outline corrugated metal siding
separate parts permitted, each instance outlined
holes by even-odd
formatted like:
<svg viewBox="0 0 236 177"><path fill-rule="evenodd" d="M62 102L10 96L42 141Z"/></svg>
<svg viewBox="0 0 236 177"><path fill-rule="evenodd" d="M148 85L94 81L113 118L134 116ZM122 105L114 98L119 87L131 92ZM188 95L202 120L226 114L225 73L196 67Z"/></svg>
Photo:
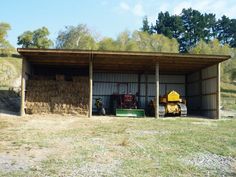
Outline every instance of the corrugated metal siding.
<svg viewBox="0 0 236 177"><path fill-rule="evenodd" d="M94 73L93 78L94 76L93 90L94 100L98 97L102 97L104 104L105 108L109 108L109 99L110 99L109 95L111 95L114 93L118 93L119 89L119 83L125 91L126 87L128 91L128 92L134 94L138 93L138 74L133 74L113 73ZM175 90L179 92L184 98L185 94L185 76L183 75L160 75L160 95L163 96L167 92L173 90ZM155 82L155 75L148 75L147 92L148 102L155 97L155 91L156 87ZM145 108L145 102L146 88L145 75L143 74L141 75L140 76L140 100L141 108Z"/></svg>
<svg viewBox="0 0 236 177"><path fill-rule="evenodd" d="M202 82L202 93L205 94L216 93L217 91L217 78L212 78L214 79L204 80Z"/></svg>
<svg viewBox="0 0 236 177"><path fill-rule="evenodd" d="M174 90L178 92L178 94L179 92L181 96L184 97L185 97L185 85L183 84L166 84L167 88L167 92Z"/></svg>
<svg viewBox="0 0 236 177"><path fill-rule="evenodd" d="M185 83L185 75L160 75L159 82L162 83L172 83L170 84L177 83ZM148 83L155 83L155 76L154 74L152 75L148 75ZM141 75L141 79L140 80L141 82L145 82L146 81L145 79L145 75Z"/></svg>
<svg viewBox="0 0 236 177"><path fill-rule="evenodd" d="M214 118L217 117L217 111L213 111L207 110L209 111L203 111L202 115L206 117Z"/></svg>
<svg viewBox="0 0 236 177"><path fill-rule="evenodd" d="M189 97L187 101L188 109L190 112L190 114L192 110L195 111L195 110L199 110L200 112L201 108L201 104L198 104L201 102L201 98L198 96L194 97Z"/></svg>
<svg viewBox="0 0 236 177"><path fill-rule="evenodd" d="M201 92L200 94L201 89L200 72L197 72L187 75L187 103L188 113L191 114L196 114L201 115Z"/></svg>
<svg viewBox="0 0 236 177"><path fill-rule="evenodd" d="M200 95L200 86L199 82L193 82L195 83L191 83L187 84L187 90L188 96L193 96Z"/></svg>
<svg viewBox="0 0 236 177"><path fill-rule="evenodd" d="M202 70L202 77L203 79L217 76L217 65L215 65L210 67L209 67Z"/></svg>
<svg viewBox="0 0 236 177"><path fill-rule="evenodd" d="M116 73L94 73L93 78L94 81L112 82L138 82L138 75L136 74L132 74Z"/></svg>
<svg viewBox="0 0 236 177"><path fill-rule="evenodd" d="M204 95L206 96L202 96L202 109L204 110L208 110L217 109L217 96L215 95Z"/></svg>
<svg viewBox="0 0 236 177"><path fill-rule="evenodd" d="M202 85L202 105L203 115L213 118L216 118L218 106L217 107L218 101L218 93L217 95L218 89L218 76L217 65L216 65L209 67L202 70L202 80L203 78Z"/></svg>
<svg viewBox="0 0 236 177"><path fill-rule="evenodd" d="M187 82L194 82L200 80L200 72L194 72L196 73L189 74L187 77Z"/></svg>

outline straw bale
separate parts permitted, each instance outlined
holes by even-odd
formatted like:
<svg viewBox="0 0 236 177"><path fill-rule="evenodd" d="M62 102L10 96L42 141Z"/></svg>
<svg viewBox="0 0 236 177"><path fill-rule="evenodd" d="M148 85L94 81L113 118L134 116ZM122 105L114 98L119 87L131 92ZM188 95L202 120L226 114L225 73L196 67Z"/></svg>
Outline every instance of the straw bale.
<svg viewBox="0 0 236 177"><path fill-rule="evenodd" d="M26 113L32 113L30 114L39 113L52 113L67 114L86 115L88 114L89 96L89 81L88 77L77 76L73 77L73 81L64 81L62 75L56 75L56 80L47 80L47 78L44 81L42 76L32 77L33 79L27 81L26 103Z"/></svg>

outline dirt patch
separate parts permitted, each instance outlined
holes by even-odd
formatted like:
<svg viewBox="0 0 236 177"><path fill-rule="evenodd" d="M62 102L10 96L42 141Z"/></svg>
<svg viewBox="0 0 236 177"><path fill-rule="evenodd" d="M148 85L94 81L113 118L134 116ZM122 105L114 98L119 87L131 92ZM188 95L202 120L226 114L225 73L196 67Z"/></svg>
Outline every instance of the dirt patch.
<svg viewBox="0 0 236 177"><path fill-rule="evenodd" d="M29 146L23 146L17 151L15 151L0 153L0 171L8 172L22 170L27 170L31 168L35 168L35 166L39 165L39 162L46 159L49 155L53 154L54 150L54 149L45 148L41 149L31 149L31 147Z"/></svg>

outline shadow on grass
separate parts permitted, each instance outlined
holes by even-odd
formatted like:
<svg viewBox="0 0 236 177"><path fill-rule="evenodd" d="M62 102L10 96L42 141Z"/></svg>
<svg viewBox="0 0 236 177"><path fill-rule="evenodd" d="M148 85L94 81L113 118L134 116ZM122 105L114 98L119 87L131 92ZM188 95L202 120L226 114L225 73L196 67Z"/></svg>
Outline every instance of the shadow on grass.
<svg viewBox="0 0 236 177"><path fill-rule="evenodd" d="M20 109L20 98L18 94L11 90L7 90L7 89L5 90L0 90L0 113L15 115L17 115L19 113Z"/></svg>
<svg viewBox="0 0 236 177"><path fill-rule="evenodd" d="M236 90L230 89L225 89L221 88L221 92L231 93L235 93L236 95Z"/></svg>

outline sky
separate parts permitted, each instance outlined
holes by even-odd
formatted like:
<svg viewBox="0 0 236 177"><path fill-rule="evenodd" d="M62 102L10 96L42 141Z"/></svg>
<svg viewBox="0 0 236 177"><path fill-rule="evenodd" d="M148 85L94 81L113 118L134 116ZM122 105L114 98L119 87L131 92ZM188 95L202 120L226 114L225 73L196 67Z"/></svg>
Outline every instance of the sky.
<svg viewBox="0 0 236 177"><path fill-rule="evenodd" d="M5 22L10 24L12 29L8 34L8 39L13 46L17 47L17 37L25 31L30 30L35 30L44 26L48 28L50 32L50 38L55 42L57 36L59 31L65 29L65 26L85 24L93 31L98 39L105 36L108 37L116 38L119 33L126 30L132 31L140 29L142 25L142 20L144 16L147 16L150 22L154 22L159 12L164 11L168 11L172 14L180 15L182 8L192 8L198 10L203 13L214 13L218 19L223 15L225 15L231 18L236 18L236 0L167 0L2 0L0 8L0 22Z"/></svg>

